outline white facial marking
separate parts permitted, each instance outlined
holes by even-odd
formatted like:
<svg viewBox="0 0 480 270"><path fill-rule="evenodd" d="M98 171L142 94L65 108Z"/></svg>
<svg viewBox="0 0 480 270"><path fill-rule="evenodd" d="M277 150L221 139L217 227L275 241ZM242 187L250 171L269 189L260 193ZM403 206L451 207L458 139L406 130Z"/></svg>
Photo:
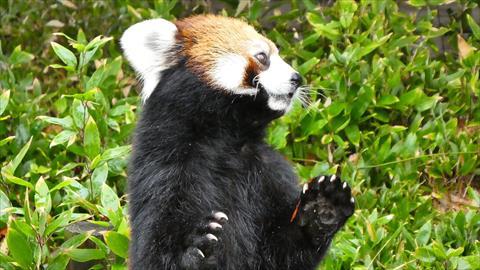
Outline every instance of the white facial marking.
<svg viewBox="0 0 480 270"><path fill-rule="evenodd" d="M224 88L236 94L241 94L252 95L256 94L257 90L253 88L245 88L241 87L244 77L245 70L247 66L247 60L243 56L235 54L226 54L218 59L210 75L213 77L215 84L220 87Z"/></svg>
<svg viewBox="0 0 480 270"><path fill-rule="evenodd" d="M175 63L169 58L168 54L176 42L175 37L177 30L176 26L171 22L161 19L153 19L138 23L130 27L125 31L120 40L121 46L127 59L135 70L143 82L142 97L144 102L152 93L160 80L160 72L168 68Z"/></svg>
<svg viewBox="0 0 480 270"><path fill-rule="evenodd" d="M285 99L282 99L270 96L268 99L268 105L272 110L279 111L285 110L290 104L290 101Z"/></svg>
<svg viewBox="0 0 480 270"><path fill-rule="evenodd" d="M287 96L292 90L292 86L291 79L293 75L296 71L289 65L276 53L274 53L269 57L270 64L268 68L264 71L260 72L259 77L259 83L263 86L270 97L268 103L269 107L273 110L285 111L290 107L291 99Z"/></svg>
<svg viewBox="0 0 480 270"><path fill-rule="evenodd" d="M268 69L260 73L259 80L269 93L280 95L288 94L291 89L291 81L292 75L297 72L280 57L277 53L270 56L270 65Z"/></svg>
<svg viewBox="0 0 480 270"><path fill-rule="evenodd" d="M253 56L261 52L263 52L267 54L268 55L270 49L268 45L265 41L261 40L250 40L247 46L249 54Z"/></svg>

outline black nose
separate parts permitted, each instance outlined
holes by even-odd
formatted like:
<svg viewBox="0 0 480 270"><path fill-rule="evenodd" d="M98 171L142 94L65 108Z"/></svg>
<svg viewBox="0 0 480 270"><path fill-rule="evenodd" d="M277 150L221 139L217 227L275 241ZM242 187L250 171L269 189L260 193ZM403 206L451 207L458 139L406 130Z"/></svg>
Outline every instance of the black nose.
<svg viewBox="0 0 480 270"><path fill-rule="evenodd" d="M294 73L291 78L291 82L294 87L295 87L295 89L299 87L300 86L302 82L302 78L299 73Z"/></svg>

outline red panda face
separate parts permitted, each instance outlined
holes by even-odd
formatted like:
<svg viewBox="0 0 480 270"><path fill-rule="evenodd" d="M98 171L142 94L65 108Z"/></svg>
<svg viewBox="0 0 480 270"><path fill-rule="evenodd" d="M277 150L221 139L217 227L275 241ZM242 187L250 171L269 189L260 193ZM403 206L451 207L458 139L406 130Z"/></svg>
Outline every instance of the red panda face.
<svg viewBox="0 0 480 270"><path fill-rule="evenodd" d="M260 91L265 91L268 95L268 105L272 110L285 111L289 109L296 90L301 82L301 78L298 73L279 56L277 47L268 39L256 32L253 27L240 20L226 17L210 15L200 15L180 20L173 24L167 21L159 19L145 21L132 26L122 36L121 43L127 58L145 83L142 93L144 99L148 98L160 80L161 71L174 65L179 57L184 57L186 61L186 66L207 84L221 91L237 95L255 95Z"/></svg>

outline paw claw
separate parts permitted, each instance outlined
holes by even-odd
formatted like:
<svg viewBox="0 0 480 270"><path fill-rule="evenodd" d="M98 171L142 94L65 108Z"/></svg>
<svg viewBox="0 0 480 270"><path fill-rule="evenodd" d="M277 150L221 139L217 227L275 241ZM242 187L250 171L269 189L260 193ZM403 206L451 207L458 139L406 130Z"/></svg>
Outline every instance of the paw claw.
<svg viewBox="0 0 480 270"><path fill-rule="evenodd" d="M351 196L350 202L353 203L355 202L355 199L352 197Z"/></svg>
<svg viewBox="0 0 480 270"><path fill-rule="evenodd" d="M321 176L318 181L318 183L320 183L324 181L325 180L325 176Z"/></svg>
<svg viewBox="0 0 480 270"><path fill-rule="evenodd" d="M216 220L221 221L228 221L228 217L225 213L221 212L215 212L213 216Z"/></svg>
<svg viewBox="0 0 480 270"><path fill-rule="evenodd" d="M345 182L344 181L342 188L345 189L347 187L347 183Z"/></svg>
<svg viewBox="0 0 480 270"><path fill-rule="evenodd" d="M336 175L332 175L330 179L330 182L332 182L336 180Z"/></svg>
<svg viewBox="0 0 480 270"><path fill-rule="evenodd" d="M214 235L209 233L209 234L206 235L207 239L217 241L218 243L218 238Z"/></svg>
<svg viewBox="0 0 480 270"><path fill-rule="evenodd" d="M199 249L197 247L197 251L199 255L203 258L205 258L205 256L203 252Z"/></svg>
<svg viewBox="0 0 480 270"><path fill-rule="evenodd" d="M304 184L303 189L303 194L305 194L308 189L308 184Z"/></svg>
<svg viewBox="0 0 480 270"><path fill-rule="evenodd" d="M223 227L222 225L216 222L212 222L208 224L208 226L211 230L215 230L220 229Z"/></svg>

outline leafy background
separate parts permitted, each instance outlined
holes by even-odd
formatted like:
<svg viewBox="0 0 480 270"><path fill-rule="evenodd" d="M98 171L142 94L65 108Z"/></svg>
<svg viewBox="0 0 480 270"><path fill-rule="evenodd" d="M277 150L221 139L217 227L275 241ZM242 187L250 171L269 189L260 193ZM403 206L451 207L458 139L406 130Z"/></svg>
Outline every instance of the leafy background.
<svg viewBox="0 0 480 270"><path fill-rule="evenodd" d="M307 79L310 89L310 105L305 109L298 104L290 114L276 121L270 128L267 141L293 161L300 176L305 180L319 174L339 173L353 188L358 208L344 230L337 236L327 257L321 266L325 269L480 269L480 160L480 108L479 103L480 41L479 10L477 1L414 0L397 2L392 0L324 1L319 5L314 0L293 1L176 1L158 0L147 3L126 0L112 1L28 1L0 0L0 167L0 269L61 269L90 265L95 269L126 269L129 236L126 197L126 165L130 148L130 139L139 111L138 87L133 73L122 58L118 43L119 35L130 25L146 18L161 17L171 20L196 13L216 13L244 18L273 40L279 47L283 56Z"/></svg>

